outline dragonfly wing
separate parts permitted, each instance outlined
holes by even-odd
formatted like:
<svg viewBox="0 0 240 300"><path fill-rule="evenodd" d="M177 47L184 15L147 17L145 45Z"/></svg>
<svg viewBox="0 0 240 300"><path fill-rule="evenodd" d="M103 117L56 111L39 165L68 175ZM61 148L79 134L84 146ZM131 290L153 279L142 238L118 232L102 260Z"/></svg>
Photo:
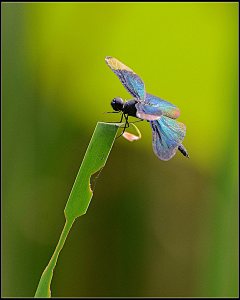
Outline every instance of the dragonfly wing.
<svg viewBox="0 0 240 300"><path fill-rule="evenodd" d="M125 88L133 97L138 99L139 100L145 100L145 85L143 81L138 75L125 65L116 59L112 57L106 57L105 60L108 65L111 69L118 77Z"/></svg>
<svg viewBox="0 0 240 300"><path fill-rule="evenodd" d="M170 160L176 153L178 149L179 145L181 145L184 138L186 134L186 126L182 123L178 121L172 119L165 116L162 116L161 118L155 121L150 121L151 126L152 130L152 140L154 153L158 156L161 160L166 161Z"/></svg>
<svg viewBox="0 0 240 300"><path fill-rule="evenodd" d="M156 107L160 109L163 113L163 115L168 117L174 119L178 118L180 115L180 110L174 105L169 102L148 93L146 93L145 100L148 104Z"/></svg>
<svg viewBox="0 0 240 300"><path fill-rule="evenodd" d="M136 116L141 119L147 120L149 121L153 121L159 119L163 114L161 110L159 108L146 104L147 103L143 101L139 101L135 106L137 110Z"/></svg>

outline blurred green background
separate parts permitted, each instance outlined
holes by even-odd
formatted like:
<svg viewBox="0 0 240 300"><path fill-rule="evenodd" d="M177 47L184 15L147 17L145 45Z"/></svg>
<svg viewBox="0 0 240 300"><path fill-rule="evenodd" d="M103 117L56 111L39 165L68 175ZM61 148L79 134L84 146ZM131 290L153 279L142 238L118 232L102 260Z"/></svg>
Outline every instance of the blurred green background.
<svg viewBox="0 0 240 300"><path fill-rule="evenodd" d="M2 3L2 297L33 297L41 275L52 255L65 222L63 211L80 165L97 121L119 121L119 115L102 113L111 110L110 102L115 96L132 99L103 59L107 56L113 56L135 71L145 81L146 91L175 104L181 111L180 121L187 125L187 134L183 143L192 159L187 159L178 152L170 162L159 161L152 149L151 127L147 122L137 123L143 137L140 141L131 143L122 138L116 140L108 161L98 180L92 201L87 214L77 219L70 232L55 269L51 289L54 297L238 297L238 3Z"/></svg>

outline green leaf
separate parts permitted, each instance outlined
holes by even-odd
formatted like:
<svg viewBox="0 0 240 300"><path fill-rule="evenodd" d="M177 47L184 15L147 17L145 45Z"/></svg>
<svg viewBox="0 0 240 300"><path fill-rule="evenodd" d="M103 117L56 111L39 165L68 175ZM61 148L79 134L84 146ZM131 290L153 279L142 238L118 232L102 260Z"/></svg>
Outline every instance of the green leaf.
<svg viewBox="0 0 240 300"><path fill-rule="evenodd" d="M80 168L64 211L66 220L66 222L56 248L50 261L42 275L36 292L35 297L51 297L51 292L50 287L54 269L56 265L59 254L64 244L71 227L76 218L86 213L93 194L91 187L90 181L93 174L99 171L104 167L114 142L119 125L115 124L98 122Z"/></svg>

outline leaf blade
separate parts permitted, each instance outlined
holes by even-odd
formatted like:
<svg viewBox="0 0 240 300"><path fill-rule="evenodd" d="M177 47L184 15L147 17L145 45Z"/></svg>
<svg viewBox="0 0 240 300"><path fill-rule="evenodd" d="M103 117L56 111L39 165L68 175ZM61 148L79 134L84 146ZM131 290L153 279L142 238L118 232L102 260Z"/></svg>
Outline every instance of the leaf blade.
<svg viewBox="0 0 240 300"><path fill-rule="evenodd" d="M107 159L109 155L115 139L119 125L108 123L98 122L86 152L72 189L64 211L66 222L55 250L51 258L40 279L35 296L44 298L51 297L51 292L50 287L54 269L56 265L59 254L64 245L68 234L76 218L86 213L93 195L90 185L90 180L92 175L105 166Z"/></svg>

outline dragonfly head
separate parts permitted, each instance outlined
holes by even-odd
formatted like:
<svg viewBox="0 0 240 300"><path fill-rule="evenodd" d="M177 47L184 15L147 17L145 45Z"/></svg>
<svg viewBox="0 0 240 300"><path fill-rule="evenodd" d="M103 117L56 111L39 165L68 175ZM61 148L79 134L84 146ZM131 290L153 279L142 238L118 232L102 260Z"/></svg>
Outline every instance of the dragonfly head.
<svg viewBox="0 0 240 300"><path fill-rule="evenodd" d="M122 98L118 97L114 98L111 102L111 105L114 110L117 111L121 111L123 110L124 102Z"/></svg>

